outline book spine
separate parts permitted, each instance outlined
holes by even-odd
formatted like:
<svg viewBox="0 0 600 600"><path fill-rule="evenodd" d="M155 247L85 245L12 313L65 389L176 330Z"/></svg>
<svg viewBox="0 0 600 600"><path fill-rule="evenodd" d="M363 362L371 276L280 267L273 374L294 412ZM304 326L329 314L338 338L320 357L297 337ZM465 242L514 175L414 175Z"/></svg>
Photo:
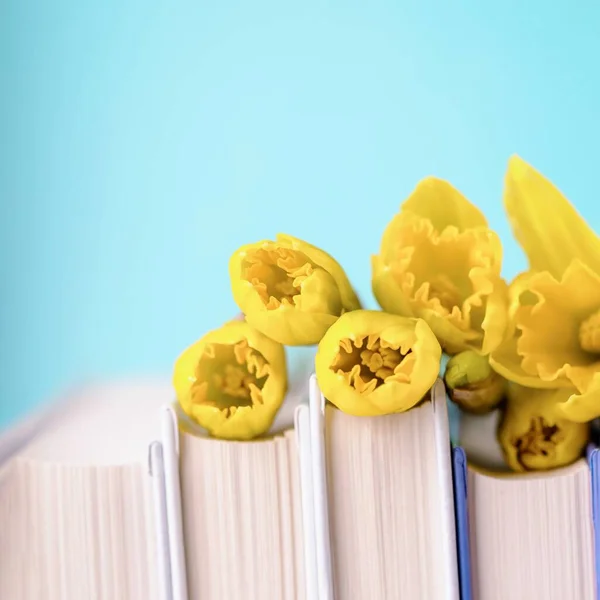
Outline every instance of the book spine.
<svg viewBox="0 0 600 600"><path fill-rule="evenodd" d="M312 459L310 443L310 419L309 408L307 404L300 404L295 411L294 425L296 433L300 479L300 486L302 513L302 531L304 551L304 562L306 591L308 599L319 600L318 584L315 531L315 512L312 469Z"/></svg>
<svg viewBox="0 0 600 600"><path fill-rule="evenodd" d="M163 448L161 442L155 441L150 444L149 451L149 473L152 479L152 483L154 506L155 527L157 538L157 552L159 591L161 600L172 600L172 578L171 574L166 496Z"/></svg>
<svg viewBox="0 0 600 600"><path fill-rule="evenodd" d="M461 600L472 600L470 543L469 536L468 506L467 499L468 490L467 467L466 455L463 449L456 446L453 450L453 466L454 500L456 524L457 550L459 582L460 586L460 596Z"/></svg>
<svg viewBox="0 0 600 600"><path fill-rule="evenodd" d="M188 600L187 577L183 531L180 476L179 471L179 434L177 417L171 406L164 406L162 413L161 429L162 439L164 472L165 490L165 502L168 528L168 540L170 560L171 588L171 594L172 600Z"/></svg>
<svg viewBox="0 0 600 600"><path fill-rule="evenodd" d="M325 434L324 411L325 401L314 375L311 375L309 396L310 428L310 441L313 483L312 481L312 490L314 498L314 515L315 545L317 562L318 596L319 600L334 600L334 588L331 549L329 514L325 448Z"/></svg>
<svg viewBox="0 0 600 600"><path fill-rule="evenodd" d="M600 458L599 449L590 445L587 452L588 463L590 468L592 506L592 518L594 533L594 548L595 560L596 582L596 597L600 599Z"/></svg>

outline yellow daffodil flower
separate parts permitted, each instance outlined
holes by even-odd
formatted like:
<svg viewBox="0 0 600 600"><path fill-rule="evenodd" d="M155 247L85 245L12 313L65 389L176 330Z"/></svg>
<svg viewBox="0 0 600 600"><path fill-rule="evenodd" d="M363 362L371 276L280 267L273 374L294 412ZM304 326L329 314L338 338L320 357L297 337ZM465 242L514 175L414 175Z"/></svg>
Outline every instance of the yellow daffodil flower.
<svg viewBox="0 0 600 600"><path fill-rule="evenodd" d="M425 320L397 316L377 311L357 310L343 315L330 327L319 344L315 360L317 381L324 396L333 404L346 413L359 416L373 416L405 411L419 403L438 377L442 348Z"/></svg>
<svg viewBox="0 0 600 600"><path fill-rule="evenodd" d="M329 254L311 244L287 235L278 234L275 241L264 241L243 246L231 256L229 270L234 300L245 315L248 323L272 339L284 344L293 346L317 344L328 328L345 312L360 308L359 301L342 268Z"/></svg>
<svg viewBox="0 0 600 600"><path fill-rule="evenodd" d="M498 439L508 466L515 471L519 472L551 469L567 465L580 458L589 440L590 430L588 423L575 423L566 419L560 408L561 404L572 394L572 390L564 389L547 390L527 388L510 383L507 390L507 398L503 416L498 429Z"/></svg>
<svg viewBox="0 0 600 600"><path fill-rule="evenodd" d="M530 270L516 278L509 290L509 322L505 342L491 354L490 363L495 370L509 380L534 388L574 388L561 407L565 418L584 423L600 415L600 240L557 188L523 160L515 156L510 159L506 178L504 200L515 236L529 257Z"/></svg>
<svg viewBox="0 0 600 600"><path fill-rule="evenodd" d="M372 288L380 306L387 312L410 317L420 317L427 321L447 353L452 354L471 349L486 356L499 345L503 337L506 321L506 285L500 275L502 255L501 243L497 235L489 229L484 215L458 191L445 181L430 177L421 181L386 228L381 243L380 254L372 258Z"/></svg>
<svg viewBox="0 0 600 600"><path fill-rule="evenodd" d="M234 320L210 332L182 353L175 365L173 381L178 401L184 412L214 437L232 440L249 440L266 432L270 427L287 391L287 381L285 353L282 345L268 338L243 321Z"/></svg>

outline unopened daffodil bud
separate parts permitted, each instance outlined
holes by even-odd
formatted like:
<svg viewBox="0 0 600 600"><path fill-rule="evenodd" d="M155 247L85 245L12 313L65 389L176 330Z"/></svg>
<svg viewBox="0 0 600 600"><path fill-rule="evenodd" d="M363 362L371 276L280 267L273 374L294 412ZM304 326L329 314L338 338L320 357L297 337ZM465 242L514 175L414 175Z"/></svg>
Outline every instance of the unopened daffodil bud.
<svg viewBox="0 0 600 600"><path fill-rule="evenodd" d="M287 391L287 377L285 355L283 346L261 334L244 321L233 320L210 332L182 353L176 362L173 381L178 401L185 414L215 437L232 440L249 440L266 432L270 427Z"/></svg>
<svg viewBox="0 0 600 600"><path fill-rule="evenodd" d="M328 329L343 313L360 308L360 303L341 266L326 252L306 242L287 235L278 234L275 241L264 241L243 246L232 255L229 264L229 271L234 300L245 315L248 323L267 336L280 343L293 346L317 344Z"/></svg>
<svg viewBox="0 0 600 600"><path fill-rule="evenodd" d="M507 463L510 468L517 472L547 470L567 465L580 458L589 440L591 426L587 423L577 423L565 420L559 406L572 394L572 390L564 389L547 390L526 388L512 383L507 388L507 400L498 431L498 439Z"/></svg>
<svg viewBox="0 0 600 600"><path fill-rule="evenodd" d="M444 379L450 399L462 409L475 414L484 414L496 408L504 397L506 383L505 379L493 371L487 358L473 351L464 351L454 356L449 360L445 370Z"/></svg>
<svg viewBox="0 0 600 600"><path fill-rule="evenodd" d="M357 310L343 315L330 327L319 344L316 357L316 375L319 386L326 399L346 413L358 416L374 416L406 411L420 402L438 377L441 355L441 348L435 336L425 321L419 319L402 317L377 311Z"/></svg>

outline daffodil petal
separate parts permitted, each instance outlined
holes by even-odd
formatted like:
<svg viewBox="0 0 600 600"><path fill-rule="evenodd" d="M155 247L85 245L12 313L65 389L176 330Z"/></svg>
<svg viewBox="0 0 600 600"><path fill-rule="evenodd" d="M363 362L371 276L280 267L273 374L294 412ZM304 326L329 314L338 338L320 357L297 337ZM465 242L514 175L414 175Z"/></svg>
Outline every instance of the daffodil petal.
<svg viewBox="0 0 600 600"><path fill-rule="evenodd" d="M191 407L191 397L189 390L196 380L196 369L202 355L206 347L206 343L201 340L191 346L179 356L175 364L173 375L173 384L179 403L184 411L189 414Z"/></svg>
<svg viewBox="0 0 600 600"><path fill-rule="evenodd" d="M548 271L559 280L572 259L578 259L600 274L600 239L566 198L552 183L518 156L512 156L509 161L505 182L504 202L515 237L527 255L531 269L537 271Z"/></svg>
<svg viewBox="0 0 600 600"><path fill-rule="evenodd" d="M567 376L580 393L585 393L596 384L598 376L600 378L600 360L598 360L592 369L578 366L566 365L565 369Z"/></svg>
<svg viewBox="0 0 600 600"><path fill-rule="evenodd" d="M243 277L243 264L246 257L258 244L248 244L241 247L230 257L229 264L229 273L233 298L243 314L253 310L260 310L264 309L264 303L261 299L254 285Z"/></svg>
<svg viewBox="0 0 600 600"><path fill-rule="evenodd" d="M600 358L581 348L581 327L595 315L600 304L600 277L577 259L570 263L559 281L548 272L525 272L514 280L509 289L509 323L505 340L502 344L490 357L490 363L496 371L509 380L533 388L567 388L575 386L582 392L586 389L587 382L600 367ZM595 336L593 321L587 336ZM588 344L593 344L593 337L588 337Z"/></svg>
<svg viewBox="0 0 600 600"><path fill-rule="evenodd" d="M343 311L343 306L339 289L330 273L322 269L315 269L302 283L300 287L300 294L293 299L296 306L301 312L312 313L323 313L329 315L340 315Z"/></svg>
<svg viewBox="0 0 600 600"><path fill-rule="evenodd" d="M517 353L517 337L515 336L505 341L497 349L492 352L489 358L490 364L495 371L506 379L526 387L533 388L544 389L567 388L573 385L568 379L564 378L557 379L553 381L545 381L536 376L525 371L522 366L523 357Z"/></svg>
<svg viewBox="0 0 600 600"><path fill-rule="evenodd" d="M429 233L435 231L430 222L426 219L411 212L401 211L393 216L385 228L381 240L379 252L379 257L383 265L388 265L393 261L399 263L399 268L403 268L409 264L414 253L414 243L412 243L413 232L419 232L427 228Z"/></svg>
<svg viewBox="0 0 600 600"><path fill-rule="evenodd" d="M581 262L572 261L559 282L548 272L523 273L510 285L509 319L506 340L498 350L492 353L491 362L495 370L508 379L529 387L540 388L566 388L574 384L570 374L580 369L590 374L597 368L598 359L581 348L580 333L581 325L590 314L594 314L600 304L600 278Z"/></svg>
<svg viewBox="0 0 600 600"><path fill-rule="evenodd" d="M224 440L234 440L245 441L254 439L263 434L268 430L272 423L273 419L268 419L266 415L266 411L261 411L251 407L239 407L232 416L226 417L218 408L203 406L195 406L192 411L191 416L214 436Z"/></svg>
<svg viewBox="0 0 600 600"><path fill-rule="evenodd" d="M379 304L384 311L402 316L411 317L415 315L411 307L410 299L406 296L398 282L394 276L390 267L384 264L380 256L372 256L372 286L373 292Z"/></svg>
<svg viewBox="0 0 600 600"><path fill-rule="evenodd" d="M429 220L437 231L441 232L448 226L456 227L460 231L480 227L487 227L487 220L481 211L464 197L459 191L446 181L433 177L429 177L421 180L412 193L401 205L401 210L411 212L418 216Z"/></svg>
<svg viewBox="0 0 600 600"><path fill-rule="evenodd" d="M335 395L335 402L332 402L336 407L345 412L354 416L382 416L386 414L385 410L374 403L369 399L365 399L360 403L357 402L356 391L349 388L343 387L345 382L345 378L339 375L333 376L326 376L321 374L321 381L325 378L324 382L319 384L321 388L337 388ZM332 392L327 393L323 392L326 397Z"/></svg>
<svg viewBox="0 0 600 600"><path fill-rule="evenodd" d="M516 318L518 310L523 306L534 305L538 300L537 296L530 292L532 278L537 274L529 272L524 272L515 277L510 284L508 290L508 304L507 319L508 321L505 333L505 339L513 338L517 333L516 326Z"/></svg>
<svg viewBox="0 0 600 600"><path fill-rule="evenodd" d="M292 346L317 344L329 328L339 317L323 313L306 313L289 306L282 306L270 312L265 310L248 312L246 316L247 322L270 338L282 344Z"/></svg>
<svg viewBox="0 0 600 600"><path fill-rule="evenodd" d="M481 333L470 329L464 330L459 328L451 322L444 316L431 309L422 308L417 311L418 316L426 321L440 342L445 352L449 354L453 354L466 349L480 349L481 345L482 337Z"/></svg>
<svg viewBox="0 0 600 600"><path fill-rule="evenodd" d="M565 418L576 423L584 423L600 417L600 371L596 371L587 382L586 388L583 393L575 393L571 395L567 401L560 405L560 409ZM574 379L579 379L575 374Z"/></svg>
<svg viewBox="0 0 600 600"><path fill-rule="evenodd" d="M344 310L349 311L359 309L361 306L359 300L344 271L338 262L329 254L323 250L305 241L299 239L287 234L276 234L276 241L280 243L285 243L291 248L301 251L309 257L311 261L320 266L332 276L338 287Z"/></svg>
<svg viewBox="0 0 600 600"><path fill-rule="evenodd" d="M539 375L540 378L551 381L564 375L564 365L586 366L594 362L592 357L581 349L579 338L579 328L582 321L600 306L600 278L591 273L586 266L574 260L565 271L559 282L548 272L537 273L529 279L530 289L539 299L535 305L521 307L516 315L522 333L517 344L518 353L523 357L522 367L526 372Z"/></svg>
<svg viewBox="0 0 600 600"><path fill-rule="evenodd" d="M502 343L508 323L507 307L508 297L507 284L499 277L495 279L493 291L487 298L485 315L481 327L483 331L483 338L481 346L481 355L488 355Z"/></svg>

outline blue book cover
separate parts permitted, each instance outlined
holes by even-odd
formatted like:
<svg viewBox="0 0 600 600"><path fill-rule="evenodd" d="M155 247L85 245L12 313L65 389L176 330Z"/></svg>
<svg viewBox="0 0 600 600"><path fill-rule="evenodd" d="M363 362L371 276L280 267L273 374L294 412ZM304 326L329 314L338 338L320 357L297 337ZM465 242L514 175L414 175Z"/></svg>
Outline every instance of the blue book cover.
<svg viewBox="0 0 600 600"><path fill-rule="evenodd" d="M468 504L468 477L466 452L460 447L453 447L453 472L458 564L461 600L472 600L472 595ZM600 598L600 479L599 475L600 463L600 456L598 448L590 446L587 452L587 458L590 470L590 480L592 495L592 516L594 531L594 544L596 575L596 585L597 597Z"/></svg>
<svg viewBox="0 0 600 600"><path fill-rule="evenodd" d="M458 570L459 574L460 594L461 600L471 600L472 596L471 585L470 556L467 496L468 492L467 463L466 454L461 447L453 447L453 464L454 495L456 526Z"/></svg>
<svg viewBox="0 0 600 600"><path fill-rule="evenodd" d="M600 598L600 480L599 476L600 458L598 447L590 446L587 453L588 463L590 467L592 496L592 515L594 530L594 546L595 556L596 578L596 587L597 597Z"/></svg>

